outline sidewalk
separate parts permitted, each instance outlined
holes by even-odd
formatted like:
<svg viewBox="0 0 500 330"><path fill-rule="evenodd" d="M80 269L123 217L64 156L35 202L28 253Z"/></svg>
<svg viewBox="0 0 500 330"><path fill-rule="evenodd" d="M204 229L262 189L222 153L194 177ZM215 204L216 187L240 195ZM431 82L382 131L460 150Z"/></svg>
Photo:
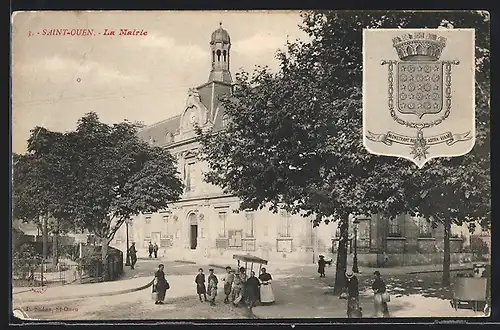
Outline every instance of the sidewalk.
<svg viewBox="0 0 500 330"><path fill-rule="evenodd" d="M62 286L47 287L45 292L35 292L24 287L13 287L13 301L18 303L25 302L47 301L54 300L63 300L83 298L106 296L122 294L141 290L146 288L152 284L152 276L144 276L130 279L88 284L77 284Z"/></svg>

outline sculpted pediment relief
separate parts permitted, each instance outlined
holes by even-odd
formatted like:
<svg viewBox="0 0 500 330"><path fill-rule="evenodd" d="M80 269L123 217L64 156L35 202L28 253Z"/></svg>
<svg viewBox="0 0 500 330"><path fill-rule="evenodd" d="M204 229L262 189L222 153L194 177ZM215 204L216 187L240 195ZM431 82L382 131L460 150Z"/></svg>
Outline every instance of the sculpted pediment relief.
<svg viewBox="0 0 500 330"><path fill-rule="evenodd" d="M188 98L186 103L186 107L183 114L182 118L181 133L184 132L193 130L196 125L203 126L208 122L208 111L205 106L201 102L199 94L197 90L191 87L188 92Z"/></svg>

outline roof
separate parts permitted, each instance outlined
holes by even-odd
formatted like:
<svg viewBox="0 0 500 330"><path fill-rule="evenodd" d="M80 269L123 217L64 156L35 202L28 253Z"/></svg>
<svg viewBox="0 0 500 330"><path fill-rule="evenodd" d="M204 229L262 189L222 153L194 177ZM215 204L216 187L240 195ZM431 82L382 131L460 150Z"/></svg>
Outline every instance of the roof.
<svg viewBox="0 0 500 330"><path fill-rule="evenodd" d="M222 42L226 44L230 43L230 38L228 32L224 29L222 27L222 21L220 24L220 27L212 33L211 37L211 41L210 43L212 44L216 42Z"/></svg>
<svg viewBox="0 0 500 330"><path fill-rule="evenodd" d="M259 257L253 256L249 254L245 255L239 255L235 254L234 256L233 254L233 259L240 260L240 261L256 263L263 264L267 265L268 261Z"/></svg>
<svg viewBox="0 0 500 330"><path fill-rule="evenodd" d="M178 116L171 117L167 119L145 127L138 131L138 136L143 140L147 142L151 140L156 144L162 145L166 143L170 142L170 134L175 135L177 134L180 126L180 122L181 116L177 115Z"/></svg>

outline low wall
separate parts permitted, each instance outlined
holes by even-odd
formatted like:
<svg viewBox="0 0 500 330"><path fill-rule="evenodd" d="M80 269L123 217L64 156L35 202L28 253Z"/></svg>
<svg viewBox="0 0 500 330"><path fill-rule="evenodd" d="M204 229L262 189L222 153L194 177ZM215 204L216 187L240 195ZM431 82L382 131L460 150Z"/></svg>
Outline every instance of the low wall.
<svg viewBox="0 0 500 330"><path fill-rule="evenodd" d="M441 264L444 258L443 253L427 253L423 254L417 253L399 253L395 254L387 254L388 259L386 267L404 266L413 265ZM370 267L383 267L383 255L373 253L371 254L358 254L358 265ZM473 253L450 253L451 263L457 263L474 261ZM352 260L352 257L348 258Z"/></svg>

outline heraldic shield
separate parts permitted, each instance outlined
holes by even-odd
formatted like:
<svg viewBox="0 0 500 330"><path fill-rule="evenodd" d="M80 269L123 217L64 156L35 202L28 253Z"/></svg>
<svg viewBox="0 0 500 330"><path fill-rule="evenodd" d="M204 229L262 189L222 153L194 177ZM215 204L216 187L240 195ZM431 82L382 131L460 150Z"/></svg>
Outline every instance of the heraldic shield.
<svg viewBox="0 0 500 330"><path fill-rule="evenodd" d="M367 88L371 79L367 81L367 68L371 67L365 63L367 57L366 40L364 44L364 63L363 108L364 144L369 152L381 155L402 157L411 160L421 168L428 160L438 157L458 156L469 152L474 143L474 88L473 45L469 62L472 68L463 68L472 71L472 79L467 91L469 98L464 98L465 93L456 95L456 91L463 89L461 85L452 86L453 67L457 67L461 64L459 60L439 60L446 45L446 38L437 34L418 31L392 37L392 45L401 60L380 60L378 64L387 67L387 94L385 102ZM458 133L447 130L458 128L454 123L459 122L469 131ZM387 126L387 133L374 133L370 127L382 127ZM466 111L471 120L468 126L463 125L463 115ZM468 105L464 102L452 102L453 97L471 101ZM467 143L457 147L458 142L472 141L472 143ZM375 90L381 90L374 82ZM382 110L372 104L380 104ZM365 29L364 40L367 34ZM377 78L381 75L372 75ZM464 79L460 77L462 84ZM372 99L376 101L367 102Z"/></svg>
<svg viewBox="0 0 500 330"><path fill-rule="evenodd" d="M405 114L413 114L421 118L426 114L436 114L442 111L443 107L443 63L439 62L418 62L397 62L397 108L400 113Z"/></svg>

